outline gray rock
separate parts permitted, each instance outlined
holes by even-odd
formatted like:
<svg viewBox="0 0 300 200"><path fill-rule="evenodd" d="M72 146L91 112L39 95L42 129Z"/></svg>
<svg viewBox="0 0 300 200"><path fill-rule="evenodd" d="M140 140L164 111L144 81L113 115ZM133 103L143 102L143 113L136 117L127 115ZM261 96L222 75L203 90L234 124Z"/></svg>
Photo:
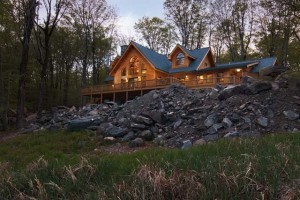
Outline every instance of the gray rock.
<svg viewBox="0 0 300 200"><path fill-rule="evenodd" d="M151 110L153 111L147 112L142 113L143 116L151 118L152 120L158 123L163 124L164 124L166 120L165 119L163 112L155 110Z"/></svg>
<svg viewBox="0 0 300 200"><path fill-rule="evenodd" d="M298 119L299 118L299 114L296 113L290 110L286 110L288 111L283 111L283 113L288 119L293 121L294 120Z"/></svg>
<svg viewBox="0 0 300 200"><path fill-rule="evenodd" d="M182 119L180 119L176 122L175 123L173 127L175 129L177 129L182 123L183 122Z"/></svg>
<svg viewBox="0 0 300 200"><path fill-rule="evenodd" d="M212 88L211 92L209 94L210 98L215 99L219 96L218 95L219 90L215 88Z"/></svg>
<svg viewBox="0 0 300 200"><path fill-rule="evenodd" d="M134 139L135 135L133 131L128 132L126 135L123 136L122 140L125 141L129 141L133 139Z"/></svg>
<svg viewBox="0 0 300 200"><path fill-rule="evenodd" d="M222 85L218 84L217 85L216 84L214 88L218 90L218 91L222 91L224 88Z"/></svg>
<svg viewBox="0 0 300 200"><path fill-rule="evenodd" d="M152 141L157 145L162 146L166 143L165 142L164 138L160 135L157 136L159 137L157 137Z"/></svg>
<svg viewBox="0 0 300 200"><path fill-rule="evenodd" d="M145 130L143 131L139 134L139 138L140 137L148 141L150 141L154 139L154 134L149 130Z"/></svg>
<svg viewBox="0 0 300 200"><path fill-rule="evenodd" d="M97 116L98 114L98 110L93 110L89 112L88 115L93 116Z"/></svg>
<svg viewBox="0 0 300 200"><path fill-rule="evenodd" d="M263 117L259 117L256 122L261 126L264 127L268 127L268 118Z"/></svg>
<svg viewBox="0 0 300 200"><path fill-rule="evenodd" d="M141 138L136 138L133 140L129 141L129 145L131 148L144 146L144 144L145 144L143 139Z"/></svg>
<svg viewBox="0 0 300 200"><path fill-rule="evenodd" d="M230 132L224 135L224 138L235 137L239 137L240 135L240 133L236 130L231 132Z"/></svg>
<svg viewBox="0 0 300 200"><path fill-rule="evenodd" d="M192 142L189 140L185 140L184 142L183 140L183 144L181 148L182 149L187 149L192 147Z"/></svg>
<svg viewBox="0 0 300 200"><path fill-rule="evenodd" d="M218 130L222 128L223 126L223 124L221 123L217 123L219 124L215 124L208 129L207 132L209 134L214 134L218 132Z"/></svg>
<svg viewBox="0 0 300 200"><path fill-rule="evenodd" d="M92 126L100 124L101 120L98 116L96 117L90 117L80 118L70 121L68 125L68 130L73 131L75 131L85 129L90 126Z"/></svg>
<svg viewBox="0 0 300 200"><path fill-rule="evenodd" d="M203 139L207 141L214 141L219 139L219 135L217 134L210 134L202 137L204 138Z"/></svg>
<svg viewBox="0 0 300 200"><path fill-rule="evenodd" d="M123 137L128 131L127 129L114 126L111 127L106 130L106 134L105 135L113 137Z"/></svg>
<svg viewBox="0 0 300 200"><path fill-rule="evenodd" d="M217 118L216 115L212 114L208 116L204 122L204 124L206 127L210 127L217 122Z"/></svg>
<svg viewBox="0 0 300 200"><path fill-rule="evenodd" d="M143 124L131 123L130 127L134 129L142 129L142 130L146 128L147 127Z"/></svg>
<svg viewBox="0 0 300 200"><path fill-rule="evenodd" d="M140 116L135 115L131 115L132 120L135 122L139 123L143 123L147 125L149 125L153 124L153 121L149 118L142 116L138 115Z"/></svg>
<svg viewBox="0 0 300 200"><path fill-rule="evenodd" d="M224 100L229 98L229 97L243 93L243 90L241 86L239 85L231 85L227 86L224 90L223 89L220 93L218 97L219 100Z"/></svg>
<svg viewBox="0 0 300 200"><path fill-rule="evenodd" d="M248 94L257 94L263 91L271 90L272 88L272 84L270 82L262 81L256 81L251 84L245 89L245 93Z"/></svg>
<svg viewBox="0 0 300 200"><path fill-rule="evenodd" d="M226 128L227 126L229 129L232 125L233 124L229 118L225 117L226 118L223 118L222 122Z"/></svg>

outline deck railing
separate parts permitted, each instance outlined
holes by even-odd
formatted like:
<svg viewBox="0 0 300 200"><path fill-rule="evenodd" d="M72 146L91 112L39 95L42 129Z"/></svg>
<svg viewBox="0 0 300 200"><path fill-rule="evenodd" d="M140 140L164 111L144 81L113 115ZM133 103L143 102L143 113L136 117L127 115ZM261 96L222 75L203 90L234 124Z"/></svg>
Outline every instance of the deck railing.
<svg viewBox="0 0 300 200"><path fill-rule="evenodd" d="M205 88L212 87L217 84L226 85L234 84L238 84L240 81L238 77L234 76L229 76L231 77L225 77L205 79L189 80L180 80L173 77L169 77L165 78L149 80L132 82L129 82L117 84L108 84L91 86L83 88L82 87L81 94L84 95L88 95L106 93L121 92L138 90L157 89L163 88L176 83L184 85L189 88Z"/></svg>

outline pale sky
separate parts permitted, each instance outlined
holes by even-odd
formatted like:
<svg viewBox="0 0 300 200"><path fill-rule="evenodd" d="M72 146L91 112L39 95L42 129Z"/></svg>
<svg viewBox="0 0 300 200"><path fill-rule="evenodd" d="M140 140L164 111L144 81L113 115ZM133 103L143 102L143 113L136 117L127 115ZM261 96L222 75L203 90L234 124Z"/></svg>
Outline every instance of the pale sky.
<svg viewBox="0 0 300 200"><path fill-rule="evenodd" d="M119 16L118 24L119 32L126 35L131 35L135 34L133 26L134 26L135 22L136 22L144 16L153 17L157 17L164 18L164 13L163 6L164 0L107 0L108 4L114 6L117 10L117 12Z"/></svg>

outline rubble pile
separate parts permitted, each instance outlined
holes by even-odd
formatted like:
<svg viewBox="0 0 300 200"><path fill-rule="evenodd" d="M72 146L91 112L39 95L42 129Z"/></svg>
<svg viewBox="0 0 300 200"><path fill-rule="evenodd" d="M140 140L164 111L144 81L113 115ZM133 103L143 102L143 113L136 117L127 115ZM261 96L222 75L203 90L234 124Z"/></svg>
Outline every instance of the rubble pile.
<svg viewBox="0 0 300 200"><path fill-rule="evenodd" d="M116 138L128 142L130 146L135 147L143 145L145 141L152 141L157 144L163 146L185 148L195 145L199 145L222 138L246 136L258 136L265 133L279 132L291 132L300 130L300 97L299 90L290 90L285 82L279 79L277 82L257 81L249 77L244 77L241 85L229 86L225 88L219 85L210 89L188 89L181 85L173 85L164 89L151 91L141 97L138 97L121 105L110 102L98 105L88 105L78 110L75 108L57 107L50 112L45 112L32 123L30 127L34 129L49 129L51 130L65 128L70 130L87 129L94 131L102 138L106 137L110 139Z"/></svg>

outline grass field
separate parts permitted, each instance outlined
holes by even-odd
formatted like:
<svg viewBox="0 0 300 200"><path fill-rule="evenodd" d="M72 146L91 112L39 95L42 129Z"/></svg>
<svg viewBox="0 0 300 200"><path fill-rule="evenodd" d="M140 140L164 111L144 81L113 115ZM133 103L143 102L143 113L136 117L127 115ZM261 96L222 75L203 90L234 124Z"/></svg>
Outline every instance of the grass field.
<svg viewBox="0 0 300 200"><path fill-rule="evenodd" d="M217 142L185 150L153 147L132 153L116 154L109 154L93 150L100 145L94 134L87 132L46 132L18 136L10 140L0 143L0 199L300 199L300 133L269 135L255 139L221 140Z"/></svg>

